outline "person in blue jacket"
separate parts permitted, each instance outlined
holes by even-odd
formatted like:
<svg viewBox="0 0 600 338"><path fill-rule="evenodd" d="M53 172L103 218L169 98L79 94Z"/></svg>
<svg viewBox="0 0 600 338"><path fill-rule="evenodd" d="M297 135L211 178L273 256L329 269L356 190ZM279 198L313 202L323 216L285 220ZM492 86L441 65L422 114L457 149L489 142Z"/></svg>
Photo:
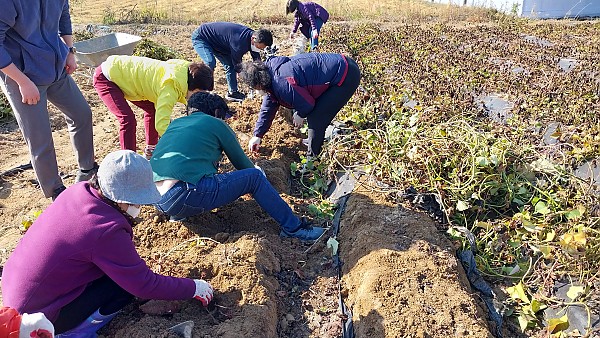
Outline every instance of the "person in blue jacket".
<svg viewBox="0 0 600 338"><path fill-rule="evenodd" d="M55 198L66 189L59 174L47 105L48 100L52 103L64 114L79 167L75 182L88 180L98 168L94 160L92 117L91 109L71 76L77 67L73 46L72 31L68 0L43 1L39 0L5 0L0 13L0 70L4 73L0 77L0 85L9 102L27 145L31 156L31 162L41 188L45 196Z"/></svg>
<svg viewBox="0 0 600 338"><path fill-rule="evenodd" d="M219 60L225 70L226 78L228 85L228 93L225 98L230 101L244 101L245 95L238 90L238 86L236 70L236 66L242 62L243 55L250 51L252 59L256 61L260 60L260 51L273 44L273 37L271 32L265 29L255 31L245 26L238 24L226 22L214 22L200 25L192 34L192 43L194 49L200 57L210 68L214 70L216 63L215 58Z"/></svg>
<svg viewBox="0 0 600 338"><path fill-rule="evenodd" d="M288 57L271 57L265 63L257 62L248 62L243 65L241 75L242 79L252 88L264 93L262 104L252 137L248 145L250 151L258 151L263 137L269 129L280 106L296 110L293 116L294 125L299 128L303 126L305 119L308 123L308 157L314 157L320 154L324 140L326 129L336 115L352 96L359 85L361 76L357 63L352 59L342 54L309 53Z"/></svg>

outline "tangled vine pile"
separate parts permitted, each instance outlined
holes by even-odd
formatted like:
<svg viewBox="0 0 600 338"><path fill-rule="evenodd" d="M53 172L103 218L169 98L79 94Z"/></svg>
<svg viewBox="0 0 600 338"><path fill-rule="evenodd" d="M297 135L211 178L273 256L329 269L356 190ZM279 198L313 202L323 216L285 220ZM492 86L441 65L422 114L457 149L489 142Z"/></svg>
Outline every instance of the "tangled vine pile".
<svg viewBox="0 0 600 338"><path fill-rule="evenodd" d="M539 23L502 17L493 25L448 24L410 25L385 29L373 24L329 27L323 44L328 51L345 52L359 60L363 75L361 91L345 109L343 119L352 131L329 143L328 160L331 167L360 167L387 184L391 198L397 198L411 185L418 191L435 193L441 202L449 233L468 245L465 234L475 234L478 268L492 281L503 281L518 316L523 330L542 323L540 313L546 306L564 303L553 297L553 283L568 276L581 285L572 301L587 305L598 297L600 257L600 182L576 174L576 170L586 164L592 168L600 154L600 28L599 22ZM495 97L507 107L499 112L491 109ZM549 332L559 332L560 327L552 327Z"/></svg>

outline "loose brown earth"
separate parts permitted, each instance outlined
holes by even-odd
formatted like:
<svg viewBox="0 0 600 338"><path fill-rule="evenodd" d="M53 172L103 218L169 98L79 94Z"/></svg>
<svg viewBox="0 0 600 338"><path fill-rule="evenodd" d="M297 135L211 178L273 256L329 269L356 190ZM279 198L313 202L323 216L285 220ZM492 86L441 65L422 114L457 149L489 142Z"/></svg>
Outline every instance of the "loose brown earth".
<svg viewBox="0 0 600 338"><path fill-rule="evenodd" d="M338 277L330 252L322 241L311 247L294 240L280 239L278 225L264 213L251 197L245 196L234 203L182 222L169 222L152 207L143 207L142 222L135 227L135 242L140 254L154 271L175 276L206 279L215 287L217 307L208 311L197 301L166 302L138 300L128 307L101 333L108 337L176 337L167 328L189 320L194 320L193 337L340 337L342 330L342 316L338 307ZM469 287L461 267L454 255L455 249L427 216L387 202L384 196L365 188L370 182L363 180L350 198L341 221L339 241L343 264L342 293L354 317L356 337L491 337L484 312L477 297ZM253 157L265 170L268 178L298 214L307 214L308 201L299 197L296 180L289 175L289 164L298 159L303 150L301 136L285 119L286 114L279 114L258 155ZM0 179L0 263L4 263L19 240L21 222L49 204L36 186L33 170ZM117 125L81 71L76 78L93 110L95 146L98 160L110 152L118 149ZM188 40L194 26L142 28L122 25L113 30L138 34L150 34L150 38L180 51L188 60L196 58ZM0 130L1 172L27 162L29 156L15 121L3 123ZM67 184L72 184L76 167L64 120L55 108L51 107L57 156ZM256 99L234 106L238 118L230 123L244 148L253 127L260 101ZM222 69L217 67L218 93L225 94ZM274 27L275 35L283 37L288 28ZM143 147L143 131L138 127L138 145ZM282 55L290 51L291 46L282 43Z"/></svg>

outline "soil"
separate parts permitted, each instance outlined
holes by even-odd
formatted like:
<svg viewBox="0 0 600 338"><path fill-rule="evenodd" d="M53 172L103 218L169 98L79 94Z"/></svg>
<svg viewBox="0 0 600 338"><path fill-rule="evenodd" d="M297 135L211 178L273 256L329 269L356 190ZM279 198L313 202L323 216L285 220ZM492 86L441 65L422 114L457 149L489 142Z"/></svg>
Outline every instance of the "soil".
<svg viewBox="0 0 600 338"><path fill-rule="evenodd" d="M339 238L343 276L340 282L330 250L325 246L326 237L312 247L295 240L279 238L279 226L267 216L250 196L244 196L234 203L181 222L170 222L153 208L144 206L141 216L142 221L135 227L135 242L139 253L154 271L173 276L207 279L215 289L215 303L206 309L196 300L173 302L137 300L126 308L100 333L106 337L178 337L168 328L186 321L194 321L193 337L340 337L344 318L338 307L338 284L341 283L345 301L352 312L357 337L491 337L480 302L470 287L454 254L455 249L427 215L387 202L384 195L359 187L350 198L342 218ZM289 114L279 113L263 143L260 154L251 156L265 171L271 182L298 214L306 215L309 202L299 193L289 169L291 162L297 161L306 148L301 144L302 136L289 122ZM37 187L33 170L28 170L0 179L0 264L4 263L21 236L21 223L50 204ZM76 78L93 111L95 145L97 160L118 148L117 123L99 99L84 71L80 70ZM197 59L188 40L195 26L114 26L114 31L148 35L151 39L180 51L185 58ZM1 172L29 162L29 155L15 121L4 121L0 129ZM51 106L51 117L58 160L66 185L72 184L76 167L64 120L59 112ZM231 104L238 116L230 122L244 148L251 133L260 103L257 98L240 104ZM222 68L216 67L217 92L224 95L226 90ZM275 36L286 36L287 27L274 26ZM279 53L288 55L292 44L282 42ZM138 127L138 146L143 147L143 129Z"/></svg>

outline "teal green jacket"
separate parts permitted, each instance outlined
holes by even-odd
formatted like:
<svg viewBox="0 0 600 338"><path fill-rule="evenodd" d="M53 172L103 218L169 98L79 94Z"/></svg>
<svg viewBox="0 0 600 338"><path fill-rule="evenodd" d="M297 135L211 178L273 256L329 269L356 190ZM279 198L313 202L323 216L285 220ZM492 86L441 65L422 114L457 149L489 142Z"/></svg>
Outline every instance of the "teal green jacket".
<svg viewBox="0 0 600 338"><path fill-rule="evenodd" d="M175 179L194 184L204 177L216 174L218 163L221 159L223 151L236 169L254 168L254 164L249 160L239 144L233 131L224 121L201 112L197 112L190 115L173 120L158 143L150 161L154 175L154 182L169 179Z"/></svg>

